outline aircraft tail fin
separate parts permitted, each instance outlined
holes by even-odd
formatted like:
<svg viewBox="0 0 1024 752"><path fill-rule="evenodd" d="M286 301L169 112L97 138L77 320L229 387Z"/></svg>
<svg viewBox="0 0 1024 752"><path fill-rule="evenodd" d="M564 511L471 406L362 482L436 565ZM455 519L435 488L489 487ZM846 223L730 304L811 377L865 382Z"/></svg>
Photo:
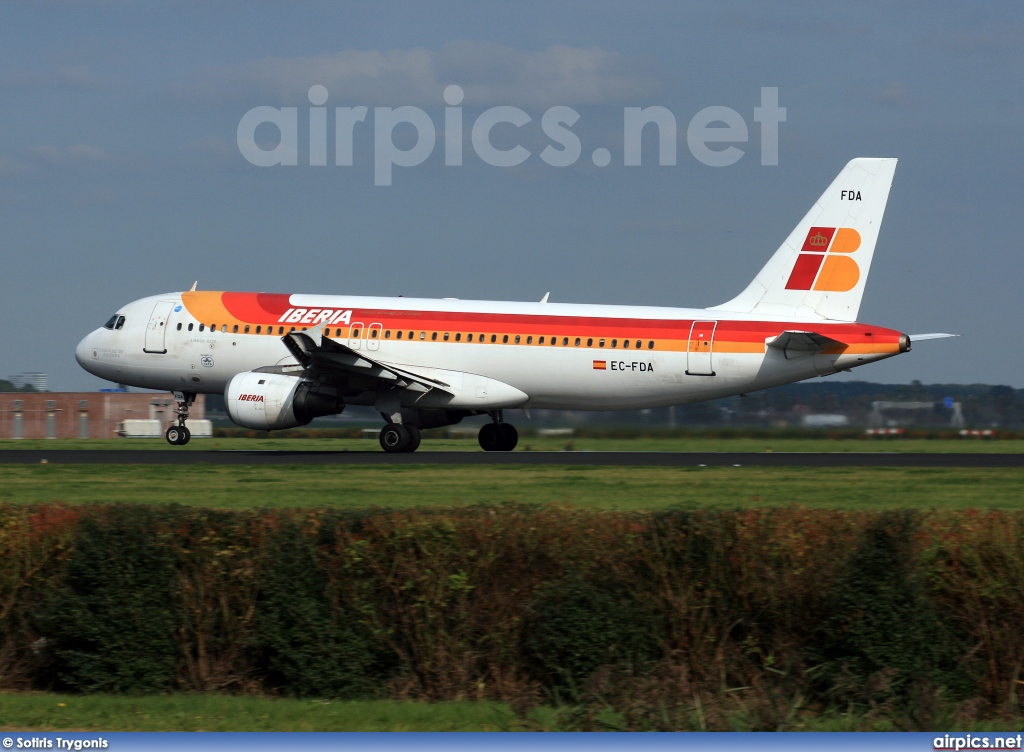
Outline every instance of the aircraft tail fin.
<svg viewBox="0 0 1024 752"><path fill-rule="evenodd" d="M858 313L897 161L893 158L859 158L850 161L746 289L737 297L712 309L787 317L855 321Z"/></svg>

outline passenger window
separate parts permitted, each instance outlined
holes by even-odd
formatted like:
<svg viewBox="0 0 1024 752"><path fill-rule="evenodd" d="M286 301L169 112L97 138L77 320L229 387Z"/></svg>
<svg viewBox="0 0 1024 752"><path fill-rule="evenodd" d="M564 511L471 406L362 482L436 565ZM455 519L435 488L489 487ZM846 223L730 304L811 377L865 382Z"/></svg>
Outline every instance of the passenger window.
<svg viewBox="0 0 1024 752"><path fill-rule="evenodd" d="M611 341L611 345L609 345L613 348L617 347L617 339L612 339Z"/></svg>
<svg viewBox="0 0 1024 752"><path fill-rule="evenodd" d="M630 343L629 340L624 340L623 343L623 347L627 349L630 347Z"/></svg>
<svg viewBox="0 0 1024 752"><path fill-rule="evenodd" d="M221 329L222 333L227 333L227 326L228 325L224 324ZM237 332L237 328L236 326L236 330Z"/></svg>
<svg viewBox="0 0 1024 752"><path fill-rule="evenodd" d="M244 333L248 334L250 331L250 325L245 325L244 329Z"/></svg>
<svg viewBox="0 0 1024 752"><path fill-rule="evenodd" d="M562 345L564 346L568 346L569 342L569 338L567 337L563 337Z"/></svg>
<svg viewBox="0 0 1024 752"><path fill-rule="evenodd" d="M403 333L402 331L397 331L396 334L396 339L402 339Z"/></svg>
<svg viewBox="0 0 1024 752"><path fill-rule="evenodd" d="M262 333L262 329L261 325L258 325L255 330L256 335L257 334L261 334Z"/></svg>
<svg viewBox="0 0 1024 752"><path fill-rule="evenodd" d="M639 340L637 340L635 344L636 349L640 349L642 345L642 342Z"/></svg>
<svg viewBox="0 0 1024 752"><path fill-rule="evenodd" d="M431 340L434 341L436 341L438 337L438 333L437 332L433 332L431 336Z"/></svg>
<svg viewBox="0 0 1024 752"><path fill-rule="evenodd" d="M193 323L189 323L187 327L187 330L191 332L192 330L193 332Z"/></svg>
<svg viewBox="0 0 1024 752"><path fill-rule="evenodd" d="M284 327L283 326L279 326L278 329L278 333L279 335L283 335L284 331Z"/></svg>
<svg viewBox="0 0 1024 752"><path fill-rule="evenodd" d="M386 330L385 333L385 339L390 339L391 337L391 330Z"/></svg>
<svg viewBox="0 0 1024 752"><path fill-rule="evenodd" d="M514 342L516 344L520 344L521 339L520 336L521 335L515 335Z"/></svg>
<svg viewBox="0 0 1024 752"><path fill-rule="evenodd" d="M532 344L533 336L532 338L532 335L527 337L527 344Z"/></svg>
<svg viewBox="0 0 1024 752"><path fill-rule="evenodd" d="M654 341L649 341L648 344L648 349L653 349L654 347Z"/></svg>
<svg viewBox="0 0 1024 752"><path fill-rule="evenodd" d="M490 339L491 343L496 343L497 336L494 334L492 334Z"/></svg>
<svg viewBox="0 0 1024 752"><path fill-rule="evenodd" d="M330 332L329 328L325 328L322 333L323 337L328 337L330 336L329 332Z"/></svg>
<svg viewBox="0 0 1024 752"><path fill-rule="evenodd" d="M201 323L199 325L199 329L197 329L201 332L203 332L205 328L205 325Z"/></svg>
<svg viewBox="0 0 1024 752"><path fill-rule="evenodd" d="M182 324L179 322L176 326L176 330L179 331L183 330L182 329Z"/></svg>
<svg viewBox="0 0 1024 752"><path fill-rule="evenodd" d="M470 332L467 336L467 342L473 342L473 334L471 333Z"/></svg>
<svg viewBox="0 0 1024 752"><path fill-rule="evenodd" d="M238 333L238 325L233 325L232 332L233 333ZM226 330L226 324L225 326L225 332Z"/></svg>
<svg viewBox="0 0 1024 752"><path fill-rule="evenodd" d="M408 339L414 339L414 332L410 331L409 333L408 331Z"/></svg>
<svg viewBox="0 0 1024 752"><path fill-rule="evenodd" d="M420 334L420 340L424 340L426 335L425 336L425 332L421 331Z"/></svg>
<svg viewBox="0 0 1024 752"><path fill-rule="evenodd" d="M461 341L461 333L456 333L455 337L455 341L457 342Z"/></svg>
<svg viewBox="0 0 1024 752"><path fill-rule="evenodd" d="M605 341L604 339L600 339L599 342L599 347L603 348L605 345Z"/></svg>
<svg viewBox="0 0 1024 752"><path fill-rule="evenodd" d="M508 343L509 338L507 334L505 335L503 335L502 342L503 343Z"/></svg>
<svg viewBox="0 0 1024 752"><path fill-rule="evenodd" d="M540 336L538 342L538 344L542 345L545 344L545 338L544 336Z"/></svg>
<svg viewBox="0 0 1024 752"><path fill-rule="evenodd" d="M581 343L581 339L579 338L575 338L575 346L579 347Z"/></svg>
<svg viewBox="0 0 1024 752"><path fill-rule="evenodd" d="M587 341L587 347L592 347L593 345L593 340L592 338L588 338Z"/></svg>
<svg viewBox="0 0 1024 752"><path fill-rule="evenodd" d="M443 340L446 341L450 340L449 339L449 333L447 332L445 332L443 336Z"/></svg>

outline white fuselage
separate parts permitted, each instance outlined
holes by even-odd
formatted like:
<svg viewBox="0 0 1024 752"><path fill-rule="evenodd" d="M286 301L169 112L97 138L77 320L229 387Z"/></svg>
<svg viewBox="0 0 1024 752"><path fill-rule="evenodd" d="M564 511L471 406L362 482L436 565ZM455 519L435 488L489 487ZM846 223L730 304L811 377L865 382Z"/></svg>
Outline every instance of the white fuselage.
<svg viewBox="0 0 1024 752"><path fill-rule="evenodd" d="M380 363L392 365L447 385L442 395L402 394L402 406L483 410L523 407L592 410L630 409L674 405L747 392L847 369L900 353L899 332L861 324L822 321L776 320L763 316L696 309L305 295L275 296L244 293L185 292L140 299L118 310L124 318L120 328L99 328L85 337L76 350L76 359L87 371L110 381L143 388L200 393L221 393L235 374L270 367L296 366L296 360L281 339L281 331L301 330L318 340L326 336ZM766 346L781 332L811 328L846 345L821 352L791 352ZM374 405L374 391L345 396L348 403Z"/></svg>

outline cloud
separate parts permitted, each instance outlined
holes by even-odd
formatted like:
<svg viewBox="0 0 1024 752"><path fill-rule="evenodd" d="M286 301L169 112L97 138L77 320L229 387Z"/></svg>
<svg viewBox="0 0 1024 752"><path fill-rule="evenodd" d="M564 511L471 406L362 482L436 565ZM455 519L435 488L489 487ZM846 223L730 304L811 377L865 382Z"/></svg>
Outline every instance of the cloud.
<svg viewBox="0 0 1024 752"><path fill-rule="evenodd" d="M443 106L442 92L447 84L459 84L465 91L464 106L488 106L496 104L527 106L576 105L642 101L661 87L638 61L601 49L554 46L542 51L526 51L491 43L462 41L448 44L435 51L424 48L385 51L369 50L349 50L309 57L271 58L240 64L203 68L177 87L178 93L187 98L208 102L308 106L307 91L314 84L324 84L330 95L329 104Z"/></svg>
<svg viewBox="0 0 1024 752"><path fill-rule="evenodd" d="M27 174L32 171L27 165L5 154L0 154L0 179L5 179L17 177Z"/></svg>
<svg viewBox="0 0 1024 752"><path fill-rule="evenodd" d="M890 105L905 106L910 103L910 99L908 91L906 87L902 82L893 80L889 82L876 92L876 100L881 103Z"/></svg>
<svg viewBox="0 0 1024 752"><path fill-rule="evenodd" d="M52 71L28 71L15 69L0 73L0 87L12 89L31 88L43 88L56 87L68 90L86 90L98 88L101 84L101 80L93 70L85 66L75 65L60 66Z"/></svg>
<svg viewBox="0 0 1024 752"><path fill-rule="evenodd" d="M989 53L1008 49L1018 49L1024 42L1024 27L1017 25L1009 25L997 30L979 30L962 29L934 38L936 48L943 52L961 55L972 55L978 53Z"/></svg>
<svg viewBox="0 0 1024 752"><path fill-rule="evenodd" d="M108 153L99 147L87 144L79 144L63 148L52 145L45 145L33 147L27 151L38 161L50 166L63 166L107 162L113 158Z"/></svg>

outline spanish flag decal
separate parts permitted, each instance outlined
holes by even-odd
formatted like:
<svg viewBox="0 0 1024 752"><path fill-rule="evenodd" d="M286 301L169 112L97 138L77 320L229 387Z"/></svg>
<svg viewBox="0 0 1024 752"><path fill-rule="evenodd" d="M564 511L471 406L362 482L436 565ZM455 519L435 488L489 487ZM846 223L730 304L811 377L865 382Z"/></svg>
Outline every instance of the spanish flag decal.
<svg viewBox="0 0 1024 752"><path fill-rule="evenodd" d="M593 370L607 370L607 362L603 360L593 360Z"/></svg>

